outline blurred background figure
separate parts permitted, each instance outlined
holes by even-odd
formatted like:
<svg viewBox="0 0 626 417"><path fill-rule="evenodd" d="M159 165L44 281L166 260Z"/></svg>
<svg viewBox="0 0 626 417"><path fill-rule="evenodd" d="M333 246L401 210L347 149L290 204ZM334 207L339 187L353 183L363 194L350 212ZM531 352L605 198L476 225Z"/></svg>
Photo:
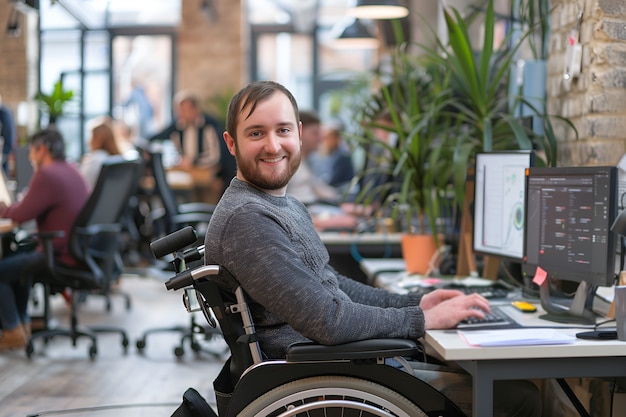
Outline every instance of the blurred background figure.
<svg viewBox="0 0 626 417"><path fill-rule="evenodd" d="M339 203L340 193L333 187L319 177L315 175L309 162L309 156L318 149L322 141L322 131L320 119L316 112L312 111L300 111L300 120L302 124L301 147L301 162L298 169L289 182L287 188L287 193L299 199L303 204L308 205L319 203L326 203L335 204Z"/></svg>
<svg viewBox="0 0 626 417"><path fill-rule="evenodd" d="M216 119L202 110L199 98L189 91L180 91L174 98L174 106L176 110L176 118L171 125L151 137L149 141L170 140L178 152L180 157L178 163L170 168L189 172L195 184L193 200L215 203L219 198L234 176L236 167L233 156L229 153L221 136L224 129Z"/></svg>
<svg viewBox="0 0 626 417"><path fill-rule="evenodd" d="M9 159L14 150L16 143L16 126L13 114L9 108L3 103L1 95L0 96L0 138L2 141L2 168L6 177L10 178L9 165Z"/></svg>
<svg viewBox="0 0 626 417"><path fill-rule="evenodd" d="M324 128L322 134L322 141L316 150L311 153L309 157L309 161L313 174L330 185L342 191L345 190L353 178L355 173L351 154L349 148L343 140L342 135L343 129L338 125L332 125Z"/></svg>
<svg viewBox="0 0 626 417"><path fill-rule="evenodd" d="M120 155L121 153L115 136L113 120L107 116L103 116L93 120L91 130L91 136L89 146L89 151L83 155L80 165L80 170L84 177L90 189L93 189L98 178L103 162L109 157L113 155Z"/></svg>

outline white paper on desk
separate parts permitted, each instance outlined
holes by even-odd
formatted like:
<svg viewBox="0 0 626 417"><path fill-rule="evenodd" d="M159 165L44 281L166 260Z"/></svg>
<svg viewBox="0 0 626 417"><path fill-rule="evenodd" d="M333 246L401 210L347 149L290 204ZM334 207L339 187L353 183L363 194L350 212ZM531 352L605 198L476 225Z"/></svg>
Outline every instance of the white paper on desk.
<svg viewBox="0 0 626 417"><path fill-rule="evenodd" d="M569 344L575 341L575 337L562 333L555 329L529 329L509 329L462 331L458 332L461 337L469 344L473 346L489 347L506 346L548 345L561 344Z"/></svg>

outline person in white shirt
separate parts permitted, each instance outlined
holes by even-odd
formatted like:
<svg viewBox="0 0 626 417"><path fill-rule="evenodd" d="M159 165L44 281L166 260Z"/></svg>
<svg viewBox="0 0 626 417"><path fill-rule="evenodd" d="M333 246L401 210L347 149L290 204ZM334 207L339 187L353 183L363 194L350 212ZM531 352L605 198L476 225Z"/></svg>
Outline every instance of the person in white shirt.
<svg viewBox="0 0 626 417"><path fill-rule="evenodd" d="M113 122L111 118L105 116L94 120L91 128L90 151L83 155L80 164L80 170L84 177L90 189L93 189L97 181L103 162L111 156L121 154L115 136L113 128Z"/></svg>

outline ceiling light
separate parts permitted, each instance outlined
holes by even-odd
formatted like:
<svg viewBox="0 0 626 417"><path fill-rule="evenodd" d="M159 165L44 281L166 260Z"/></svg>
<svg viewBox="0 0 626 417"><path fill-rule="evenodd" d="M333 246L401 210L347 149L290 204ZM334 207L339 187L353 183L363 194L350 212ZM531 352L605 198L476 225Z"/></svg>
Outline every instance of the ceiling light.
<svg viewBox="0 0 626 417"><path fill-rule="evenodd" d="M352 16L362 19L374 19L378 20L387 19L394 19L406 17L409 13L408 7L401 4L401 2L396 0L357 0L356 6L348 9L347 13Z"/></svg>
<svg viewBox="0 0 626 417"><path fill-rule="evenodd" d="M333 41L333 47L339 49L376 49L379 45L379 41L370 31L367 25L358 19L354 19L351 23L344 28L339 36Z"/></svg>

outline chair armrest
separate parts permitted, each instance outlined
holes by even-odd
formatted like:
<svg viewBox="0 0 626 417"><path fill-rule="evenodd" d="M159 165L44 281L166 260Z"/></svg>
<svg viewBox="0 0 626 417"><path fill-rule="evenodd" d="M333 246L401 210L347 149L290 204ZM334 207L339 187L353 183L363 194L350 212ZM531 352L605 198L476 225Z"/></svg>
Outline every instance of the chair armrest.
<svg viewBox="0 0 626 417"><path fill-rule="evenodd" d="M93 224L86 227L76 227L75 231L80 235L91 237L101 234L109 234L120 233L122 230L122 224Z"/></svg>
<svg viewBox="0 0 626 417"><path fill-rule="evenodd" d="M180 213L190 213L194 212L199 213L210 213L212 214L215 209L215 205L207 203L197 202L192 202L188 203L179 204L178 208Z"/></svg>
<svg viewBox="0 0 626 417"><path fill-rule="evenodd" d="M43 232L37 231L29 234L27 237L38 238L41 243L41 246L48 265L51 269L54 265L54 256L53 239L56 238L64 237L65 235L64 231L60 230L53 231Z"/></svg>
<svg viewBox="0 0 626 417"><path fill-rule="evenodd" d="M65 235L64 231L60 230L56 230L58 231L41 232L37 232L29 233L29 236L33 237L37 237L43 241L46 240L51 240L55 238L63 237Z"/></svg>
<svg viewBox="0 0 626 417"><path fill-rule="evenodd" d="M199 223L208 223L211 218L211 213L182 213L171 217L171 222L180 226L193 225Z"/></svg>
<svg viewBox="0 0 626 417"><path fill-rule="evenodd" d="M416 356L421 353L421 348L418 342L407 339L389 339L375 339L359 341L336 345L322 345L311 342L295 343L289 346L286 357L288 362L318 361L349 360L359 360L381 358L387 358L399 356L411 357Z"/></svg>

